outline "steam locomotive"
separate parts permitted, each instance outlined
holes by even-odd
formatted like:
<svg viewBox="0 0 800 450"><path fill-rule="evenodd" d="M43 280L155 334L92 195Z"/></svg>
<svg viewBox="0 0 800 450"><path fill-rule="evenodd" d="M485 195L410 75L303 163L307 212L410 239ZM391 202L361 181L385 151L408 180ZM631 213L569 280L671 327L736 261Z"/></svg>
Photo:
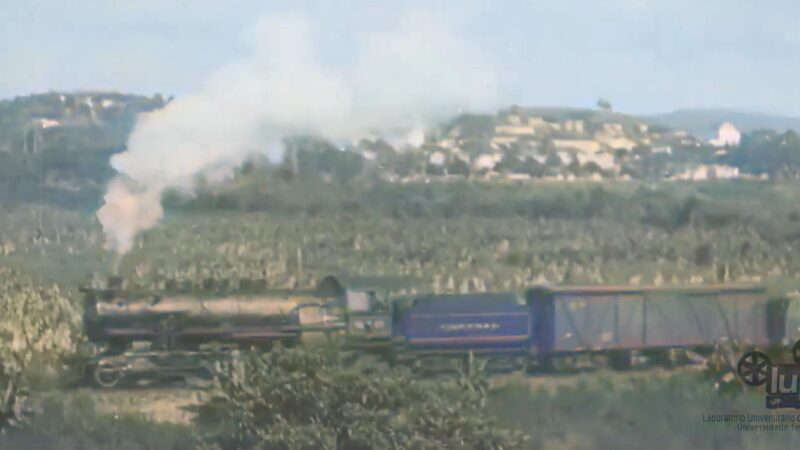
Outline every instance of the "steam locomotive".
<svg viewBox="0 0 800 450"><path fill-rule="evenodd" d="M588 286L535 286L522 293L420 294L383 282L359 283L345 277L329 276L315 289L307 291L222 291L201 295L187 292L134 294L117 284L101 289L86 289L84 321L89 339L106 349L94 366L94 380L101 385L115 385L123 376L132 374L131 349L143 341L150 346L141 372L160 367L151 360L182 361L188 353L201 358L208 348L268 348L278 343L285 346L297 345L313 336L341 336L342 348L356 355L375 358L389 364L405 364L426 369L471 355L485 359L491 369L531 369L552 367L564 359L584 355L605 357L613 367L629 367L635 355L663 355L676 349L705 353L722 341L735 341L756 347L774 346L792 338L797 327L788 312L793 303L786 298L769 298L764 287L752 285L731 285L676 287ZM165 362L166 373L180 375L181 364L176 371Z"/></svg>

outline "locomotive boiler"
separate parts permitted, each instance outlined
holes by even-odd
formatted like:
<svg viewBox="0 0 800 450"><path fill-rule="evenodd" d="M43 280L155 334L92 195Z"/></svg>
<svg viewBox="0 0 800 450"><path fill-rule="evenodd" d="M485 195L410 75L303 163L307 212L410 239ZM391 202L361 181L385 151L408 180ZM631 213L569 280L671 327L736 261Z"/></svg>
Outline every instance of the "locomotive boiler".
<svg viewBox="0 0 800 450"><path fill-rule="evenodd" d="M105 288L84 288L84 324L89 341L106 346L108 352L112 353L127 350L134 342L146 342L164 350L195 350L211 344L236 348L267 347L277 343L287 346L297 345L304 332L341 329L344 325L327 311L334 306L331 298L319 295L314 291L289 291L258 289L241 290L237 289L160 291L156 292L137 289L123 289L121 282L112 282Z"/></svg>

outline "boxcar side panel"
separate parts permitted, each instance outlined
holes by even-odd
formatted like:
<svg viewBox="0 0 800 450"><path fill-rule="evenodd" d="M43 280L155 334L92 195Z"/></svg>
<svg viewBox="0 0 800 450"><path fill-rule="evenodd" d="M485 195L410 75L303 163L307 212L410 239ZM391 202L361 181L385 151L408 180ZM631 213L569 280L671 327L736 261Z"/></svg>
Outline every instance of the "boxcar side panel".
<svg viewBox="0 0 800 450"><path fill-rule="evenodd" d="M576 295L556 295L554 299L555 307L555 341L553 352L577 352L590 350L594 351L608 349L637 347L642 345L643 329L643 298L637 295L592 295L588 296Z"/></svg>
<svg viewBox="0 0 800 450"><path fill-rule="evenodd" d="M730 327L732 337L742 342L759 345L769 345L771 340L771 333L769 329L768 306L766 297L761 297L749 295L724 295L719 298L720 309L725 313L726 323Z"/></svg>

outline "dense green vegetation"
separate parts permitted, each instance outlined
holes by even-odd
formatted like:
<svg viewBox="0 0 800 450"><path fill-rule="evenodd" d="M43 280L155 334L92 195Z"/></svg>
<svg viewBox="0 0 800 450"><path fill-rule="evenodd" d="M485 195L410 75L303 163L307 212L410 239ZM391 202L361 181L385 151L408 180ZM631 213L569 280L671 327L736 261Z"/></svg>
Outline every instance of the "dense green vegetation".
<svg viewBox="0 0 800 450"><path fill-rule="evenodd" d="M89 207L96 204L113 172L108 162L111 155L123 150L138 113L162 107L165 103L161 96L147 97L114 93L88 93L49 93L0 101L0 200L4 204L17 204L38 201L61 205Z"/></svg>
<svg viewBox="0 0 800 450"><path fill-rule="evenodd" d="M448 291L518 289L538 282L613 283L677 283L755 280L785 286L797 278L800 268L796 260L799 214L795 200L799 188L792 183L720 182L651 185L594 183L506 185L484 183L394 184L375 182L370 185L319 180L304 175L287 180L254 166L225 187L209 187L195 197L171 196L166 220L140 237L133 251L121 261L121 272L133 282L150 285L172 276L200 283L205 278L265 278L270 286L309 286L332 271L410 275L429 282L432 290ZM496 416L506 427L519 425L531 438L526 448L592 448L595 442L619 442L620 448L640 448L664 430L675 430L674 447L723 443L731 448L768 448L788 442L784 435L746 435L702 424L698 413L761 408L758 392L721 396L702 375L655 376L652 381L640 382L635 374L613 374L613 383L593 374L582 375L583 383L552 377L514 382L513 387L487 390L491 412L460 405L486 420ZM91 273L108 274L116 258L103 249L103 234L91 213L35 205L4 207L0 222L0 265L5 266L3 291L9 330L2 348L23 350L18 372L20 399L66 376L63 363L81 347L78 287ZM8 448L30 448L29 441L57 448L184 448L202 433L193 425L157 425L129 410L117 418L91 406L100 394L81 400L89 406L72 405L64 399L30 415L4 438ZM273 381L285 378L302 386L317 383L330 387L331 398L350 398L333 387L302 372L278 369L283 357L270 355L256 372L272 375L254 385L227 384L221 392L228 402L244 402L235 389L260 389L272 403ZM309 435L297 433L309 424L293 419L257 438L286 443ZM398 380L373 376L352 381L361 390L383 392ZM318 373L344 379L353 374L324 364ZM327 423L316 436L328 443L332 431L346 422ZM527 384L563 386L557 396L528 388ZM276 415L266 416L251 425L279 423ZM446 387L432 387L431 399L448 392ZM456 394L449 402L473 402ZM470 425L470 431L500 431ZM369 439L385 439L373 428ZM615 430L630 430L622 439ZM301 361L314 355L293 355ZM76 413L59 414L59 407ZM266 193L270 201L258 203Z"/></svg>
<svg viewBox="0 0 800 450"><path fill-rule="evenodd" d="M748 173L767 174L773 179L779 179L786 178L793 179L798 177L798 168L800 168L800 136L794 131L790 130L783 133L778 133L766 130L746 134L743 138L741 145L730 150L724 159L730 164L743 169Z"/></svg>
<svg viewBox="0 0 800 450"><path fill-rule="evenodd" d="M25 152L25 128L34 117L58 117L66 107L88 121L85 107L52 97L0 103L0 169L0 392L8 393L0 404L3 448L61 448L146 449L223 448L231 442L265 448L437 448L471 442L475 448L532 448L555 449L667 447L772 448L797 444L790 434L740 434L728 426L702 424L702 413L763 412L761 392L720 393L702 373L583 374L497 381L492 389L477 379L417 380L400 373L365 375L313 351L250 355L223 370L204 415L214 411L241 425L237 434L208 436L206 423L163 424L132 410L112 414L98 406L104 394L66 395L63 388L75 368L69 363L85 350L80 321L80 285L111 273L117 258L103 248L103 233L93 215L109 175L108 156L122 149L134 113L104 116L102 127L88 123L39 130L36 152ZM765 283L784 293L798 288L800 238L800 186L793 179L800 165L800 140L793 132L747 134L740 148L728 149L725 161L751 173L768 173L771 181L742 180L693 183L648 182L502 183L463 178L453 181L405 183L383 181L375 163L314 138L291 140L286 160L277 166L253 160L237 169L231 182L219 187L201 181L193 194L170 192L165 199L167 214L161 225L140 235L132 252L120 260L120 271L131 283L152 286L174 277L201 285L204 278L263 279L272 287L309 287L329 273L409 275L438 292L522 289L536 283L686 284L736 281ZM361 143L385 158L402 177L428 169L409 153L394 152L383 142ZM637 149L644 162L635 168L657 180L664 166L645 149ZM470 116L462 118L478 136L489 131L492 117ZM712 154L708 148L692 153L674 153L673 158L701 161ZM523 443L513 429L518 426L531 439ZM572 117L575 111L549 111Z"/></svg>
<svg viewBox="0 0 800 450"><path fill-rule="evenodd" d="M347 366L340 361L334 350L283 350L279 349L265 355L247 354L222 368L218 377L219 393L204 405L198 418L200 428L219 430L209 438L225 448L311 449L436 449L445 448L482 449L525 449L525 435L504 429L486 415L487 382L476 364L469 365L469 370L451 380L442 381L422 380L400 371L381 373L364 371L368 368Z"/></svg>

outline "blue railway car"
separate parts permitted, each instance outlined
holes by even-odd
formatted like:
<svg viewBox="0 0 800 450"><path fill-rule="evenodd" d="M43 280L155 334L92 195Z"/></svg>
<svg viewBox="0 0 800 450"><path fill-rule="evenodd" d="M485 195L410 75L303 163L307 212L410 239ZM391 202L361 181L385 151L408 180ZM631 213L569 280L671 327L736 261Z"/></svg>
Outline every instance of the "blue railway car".
<svg viewBox="0 0 800 450"><path fill-rule="evenodd" d="M435 295L416 298L409 307L397 313L396 324L393 328L396 350L401 359L420 361L426 357L463 356L470 353L480 356L489 356L493 365L520 366L528 356L533 338L530 308L514 293L493 293L491 294Z"/></svg>

